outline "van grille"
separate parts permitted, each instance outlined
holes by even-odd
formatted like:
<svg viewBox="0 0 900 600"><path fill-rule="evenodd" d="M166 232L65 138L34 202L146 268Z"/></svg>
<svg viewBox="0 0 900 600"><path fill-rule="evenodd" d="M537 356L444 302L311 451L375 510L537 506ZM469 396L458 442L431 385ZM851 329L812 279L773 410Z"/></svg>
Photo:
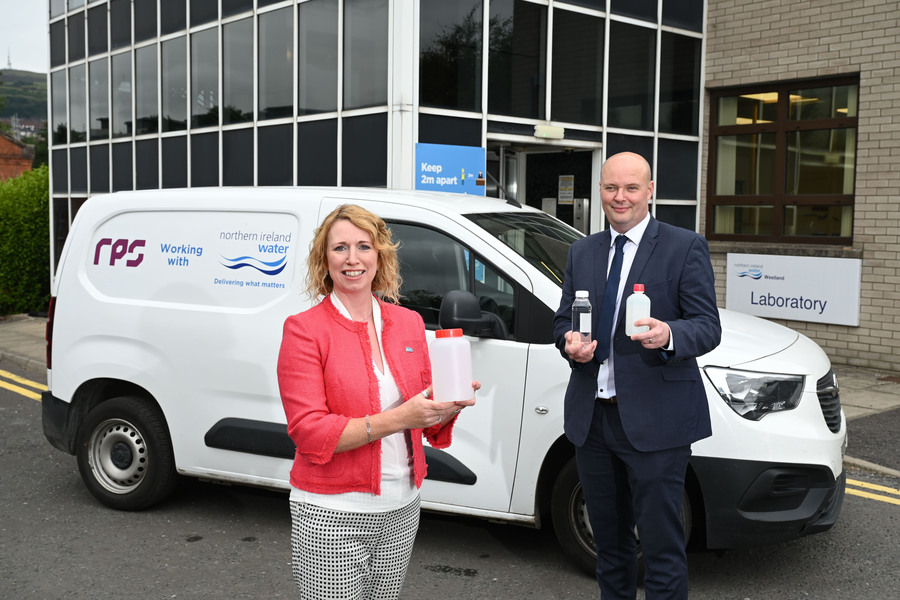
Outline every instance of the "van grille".
<svg viewBox="0 0 900 600"><path fill-rule="evenodd" d="M841 408L839 388L833 369L830 369L828 373L817 381L817 394L822 412L829 430L834 433L839 432L841 425Z"/></svg>

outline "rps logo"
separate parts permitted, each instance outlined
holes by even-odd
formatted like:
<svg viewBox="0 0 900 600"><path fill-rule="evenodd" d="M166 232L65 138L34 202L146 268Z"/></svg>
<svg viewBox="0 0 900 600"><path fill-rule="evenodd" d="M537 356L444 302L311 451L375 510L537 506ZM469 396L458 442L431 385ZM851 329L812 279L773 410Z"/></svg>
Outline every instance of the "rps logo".
<svg viewBox="0 0 900 600"><path fill-rule="evenodd" d="M126 239L119 239L114 241L110 238L103 238L96 244L93 264L98 265L104 249L109 245L109 266L115 266L116 262L127 257L125 267L137 267L142 261L144 257L143 251L135 255L136 249L145 247L145 240L135 240L130 242Z"/></svg>

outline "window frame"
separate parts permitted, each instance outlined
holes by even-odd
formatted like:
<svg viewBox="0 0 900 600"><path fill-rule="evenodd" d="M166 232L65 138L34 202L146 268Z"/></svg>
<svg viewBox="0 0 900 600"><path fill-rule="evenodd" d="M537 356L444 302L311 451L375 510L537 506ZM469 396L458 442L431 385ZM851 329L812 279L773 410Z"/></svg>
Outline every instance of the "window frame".
<svg viewBox="0 0 900 600"><path fill-rule="evenodd" d="M786 190L787 160L790 136L798 132L821 130L837 130L856 129L857 133L853 159L853 173L857 174L859 116L843 117L802 120L790 120L789 93L798 89L804 89L855 85L859 94L859 74L850 76L802 79L748 86L733 86L709 91L709 121L706 218L705 233L707 239L713 241L782 243L796 245L852 245L852 236L785 235L785 209L790 206L850 206L852 211L855 204L855 192L850 194L788 194ZM772 194L742 195L720 195L716 193L717 155L718 140L726 136L757 135L772 134L775 140L773 186ZM778 92L778 101L775 121L749 124L718 125L719 99L743 95ZM714 232L716 208L723 206L748 206L773 207L772 234L752 234L718 233Z"/></svg>

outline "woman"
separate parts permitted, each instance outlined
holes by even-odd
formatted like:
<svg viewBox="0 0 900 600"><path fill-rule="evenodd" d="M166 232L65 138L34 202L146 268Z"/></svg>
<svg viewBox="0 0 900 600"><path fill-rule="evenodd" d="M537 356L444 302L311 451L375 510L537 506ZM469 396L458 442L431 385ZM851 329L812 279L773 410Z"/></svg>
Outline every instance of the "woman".
<svg viewBox="0 0 900 600"><path fill-rule="evenodd" d="M343 204L327 216L316 231L308 259L307 292L314 297L325 297L319 304L286 320L278 363L278 379L290 435L297 449L291 473L292 557L294 579L304 599L397 598L404 580L419 520L419 489L426 471L422 436L438 449L449 445L456 414L476 401L437 402L430 398L431 372L423 321L417 313L396 305L400 283L397 248L383 220L361 207Z"/></svg>

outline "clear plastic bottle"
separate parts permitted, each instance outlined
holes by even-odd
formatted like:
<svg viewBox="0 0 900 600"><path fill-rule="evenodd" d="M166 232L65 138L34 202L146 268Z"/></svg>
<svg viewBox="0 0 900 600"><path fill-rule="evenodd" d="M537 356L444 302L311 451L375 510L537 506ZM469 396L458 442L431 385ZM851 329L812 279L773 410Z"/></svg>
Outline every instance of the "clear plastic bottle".
<svg viewBox="0 0 900 600"><path fill-rule="evenodd" d="M452 402L470 400L474 395L472 385L473 379L472 372L471 349L469 341L463 337L463 329L446 329L436 331L436 338L430 345L429 349L432 371L433 398L437 401L444 402Z"/></svg>
<svg viewBox="0 0 900 600"><path fill-rule="evenodd" d="M582 344L589 344L592 339L592 307L589 298L589 292L585 290L578 290L575 294L575 299L572 306L572 318L573 344L578 341L574 336L579 334Z"/></svg>
<svg viewBox="0 0 900 600"><path fill-rule="evenodd" d="M649 330L649 326L634 326L636 320L650 317L650 308L651 304L650 300L644 293L644 284L634 284L634 293L628 297L626 302L625 329L626 335L633 335L645 332Z"/></svg>

